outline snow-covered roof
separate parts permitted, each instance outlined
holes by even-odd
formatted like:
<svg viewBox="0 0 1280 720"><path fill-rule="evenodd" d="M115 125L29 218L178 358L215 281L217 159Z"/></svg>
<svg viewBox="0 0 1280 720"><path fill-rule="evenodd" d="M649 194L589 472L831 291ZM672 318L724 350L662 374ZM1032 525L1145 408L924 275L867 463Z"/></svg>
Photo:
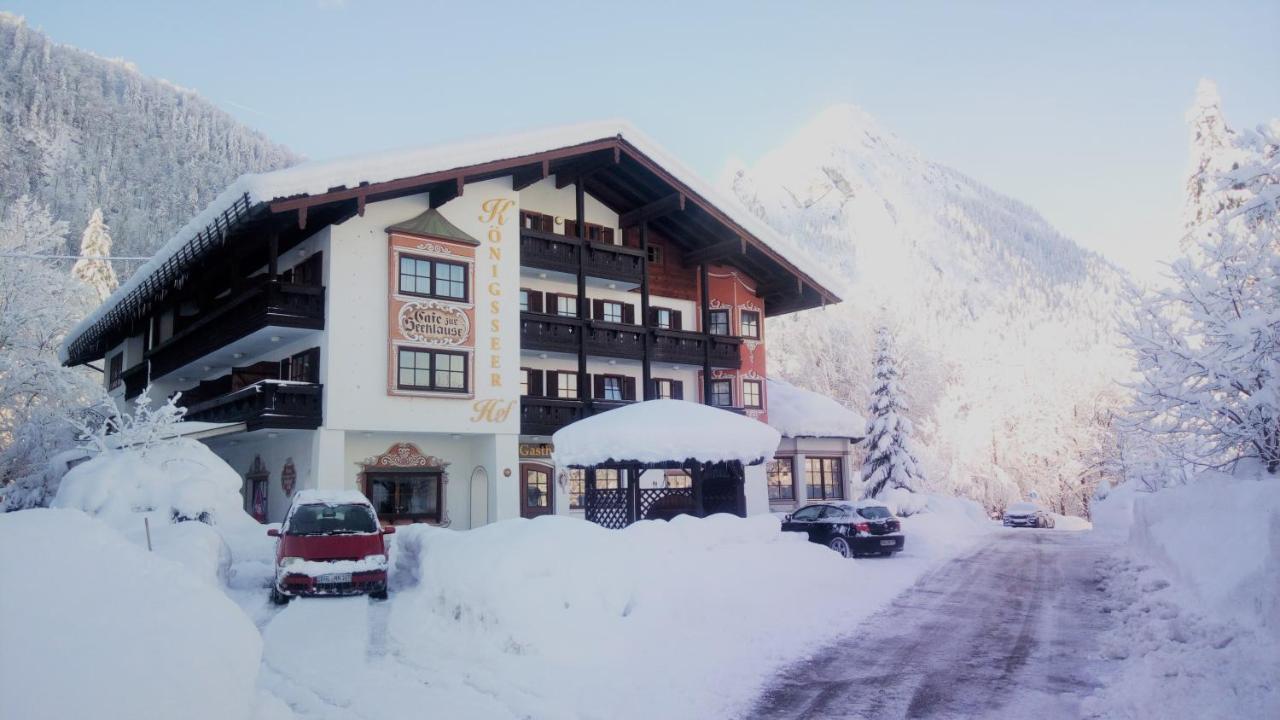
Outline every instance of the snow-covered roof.
<svg viewBox="0 0 1280 720"><path fill-rule="evenodd" d="M556 432L552 438L554 463L563 466L592 466L614 461L649 463L678 462L689 460L704 462L738 461L751 465L773 456L781 439L778 431L762 422L721 409L688 401L663 399L630 404L575 422Z"/></svg>
<svg viewBox="0 0 1280 720"><path fill-rule="evenodd" d="M335 188L354 188L364 183L373 184L557 150L611 138L621 138L694 192L823 288L840 287L798 244L773 230L734 199L722 193L626 121L614 120L572 125L460 143L384 152L328 161L314 161L271 172L242 175L216 197L210 205L179 229L157 252L93 312L76 325L67 335L60 351L63 362L68 360L68 348L83 334L106 316L107 312L126 298L214 221L247 197L250 206L302 195L321 195Z"/></svg>
<svg viewBox="0 0 1280 720"><path fill-rule="evenodd" d="M768 422L786 437L836 437L861 438L866 435L866 421L862 416L827 396L794 386L784 381L772 378L768 381Z"/></svg>

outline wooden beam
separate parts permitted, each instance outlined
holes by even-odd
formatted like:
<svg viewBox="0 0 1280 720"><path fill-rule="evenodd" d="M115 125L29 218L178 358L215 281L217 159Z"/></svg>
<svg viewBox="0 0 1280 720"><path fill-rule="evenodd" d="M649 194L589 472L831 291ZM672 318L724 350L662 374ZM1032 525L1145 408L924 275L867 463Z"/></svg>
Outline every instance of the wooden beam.
<svg viewBox="0 0 1280 720"><path fill-rule="evenodd" d="M739 238L734 238L685 253L684 260L686 264L698 264L725 259L742 251L743 240Z"/></svg>
<svg viewBox="0 0 1280 720"><path fill-rule="evenodd" d="M611 154L597 153L576 161L567 164L556 171L556 188L561 189L585 178L595 172L606 167L616 164L620 161L620 149L615 146Z"/></svg>
<svg viewBox="0 0 1280 720"><path fill-rule="evenodd" d="M365 209L367 196L368 195L362 194L357 196L357 215L363 217L365 213Z"/></svg>
<svg viewBox="0 0 1280 720"><path fill-rule="evenodd" d="M544 160L527 167L517 169L512 175L513 190L518 191L522 190L540 181L549 175L549 161Z"/></svg>
<svg viewBox="0 0 1280 720"><path fill-rule="evenodd" d="M464 187L464 181L462 176L456 176L451 182L447 182L429 191L429 207L433 209L438 208L450 201L462 195Z"/></svg>
<svg viewBox="0 0 1280 720"><path fill-rule="evenodd" d="M680 193L672 194L620 215L619 222L621 228L627 228L636 226L640 224L675 212L684 211L686 199L684 195Z"/></svg>

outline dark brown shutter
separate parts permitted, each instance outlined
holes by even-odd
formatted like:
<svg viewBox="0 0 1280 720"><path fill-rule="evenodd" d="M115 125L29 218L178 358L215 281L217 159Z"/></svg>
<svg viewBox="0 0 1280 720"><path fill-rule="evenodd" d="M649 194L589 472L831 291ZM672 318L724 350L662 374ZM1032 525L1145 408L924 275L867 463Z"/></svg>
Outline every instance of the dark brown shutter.
<svg viewBox="0 0 1280 720"><path fill-rule="evenodd" d="M636 401L636 381L634 377L628 376L623 377L623 399L629 401Z"/></svg>
<svg viewBox="0 0 1280 720"><path fill-rule="evenodd" d="M558 295L557 293L547 292L545 295L545 313L555 315L559 313Z"/></svg>
<svg viewBox="0 0 1280 720"><path fill-rule="evenodd" d="M596 399L603 399L605 396L605 392L604 388L605 384L605 376L598 374L592 377L592 389L593 393L592 397Z"/></svg>
<svg viewBox="0 0 1280 720"><path fill-rule="evenodd" d="M683 381L677 380L672 381L672 399L684 399L683 386Z"/></svg>
<svg viewBox="0 0 1280 720"><path fill-rule="evenodd" d="M528 304L530 312L543 313L543 293L535 290L528 290Z"/></svg>
<svg viewBox="0 0 1280 720"><path fill-rule="evenodd" d="M529 369L529 395L535 397L545 397L544 382L544 371L537 369Z"/></svg>
<svg viewBox="0 0 1280 720"><path fill-rule="evenodd" d="M628 324L635 324L635 307L630 304L622 304L622 322Z"/></svg>
<svg viewBox="0 0 1280 720"><path fill-rule="evenodd" d="M604 301L599 299L591 300L592 304L591 306L592 310L591 318L599 320L603 318L604 314Z"/></svg>
<svg viewBox="0 0 1280 720"><path fill-rule="evenodd" d="M672 330L682 330L681 312L673 309L670 313L670 325Z"/></svg>
<svg viewBox="0 0 1280 720"><path fill-rule="evenodd" d="M565 233L566 236L574 237L578 237L576 220L567 219L564 221Z"/></svg>
<svg viewBox="0 0 1280 720"><path fill-rule="evenodd" d="M614 230L611 228L601 228L600 233L600 239L602 243L613 244L614 240Z"/></svg>
<svg viewBox="0 0 1280 720"><path fill-rule="evenodd" d="M541 224L540 229L546 232L554 232L554 216L553 215L540 215L540 222Z"/></svg>
<svg viewBox="0 0 1280 720"><path fill-rule="evenodd" d="M646 322L648 326L654 327L658 327L657 314L658 308L650 307L648 315Z"/></svg>
<svg viewBox="0 0 1280 720"><path fill-rule="evenodd" d="M558 372L549 370L545 372L545 393L547 397L559 398L559 393Z"/></svg>

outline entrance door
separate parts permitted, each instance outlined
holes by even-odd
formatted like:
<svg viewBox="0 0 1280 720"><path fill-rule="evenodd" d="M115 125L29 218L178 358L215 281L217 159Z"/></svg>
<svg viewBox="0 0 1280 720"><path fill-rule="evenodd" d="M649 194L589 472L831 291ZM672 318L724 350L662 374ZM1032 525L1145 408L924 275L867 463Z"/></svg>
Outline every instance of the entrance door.
<svg viewBox="0 0 1280 720"><path fill-rule="evenodd" d="M526 518L530 518L551 513L553 510L554 486L551 467L534 464L521 464L521 515Z"/></svg>

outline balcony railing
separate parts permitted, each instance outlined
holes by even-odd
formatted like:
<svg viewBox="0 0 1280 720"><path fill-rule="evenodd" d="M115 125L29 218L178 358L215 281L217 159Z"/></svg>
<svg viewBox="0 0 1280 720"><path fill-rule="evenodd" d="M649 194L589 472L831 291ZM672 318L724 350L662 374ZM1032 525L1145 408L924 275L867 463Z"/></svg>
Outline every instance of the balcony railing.
<svg viewBox="0 0 1280 720"><path fill-rule="evenodd" d="M551 435L561 428L584 417L585 413L584 405L581 401L549 398L521 397L521 416L520 433L528 435Z"/></svg>
<svg viewBox="0 0 1280 720"><path fill-rule="evenodd" d="M633 359L643 359L645 330L642 326L590 320L584 321L574 317L525 312L521 316L521 345L523 349L574 354L578 352L579 333L586 333L586 351L589 355ZM653 360L699 366L704 360L704 348L710 343L712 366L720 368L737 368L741 366L740 346L741 342L738 338L708 335L694 332L653 329Z"/></svg>
<svg viewBox="0 0 1280 720"><path fill-rule="evenodd" d="M585 246L586 252L584 270L589 276L640 284L644 269L644 254L639 249L603 243L584 241L579 238L540 231L526 229L521 231L521 264L525 266L574 274L578 271L579 254Z"/></svg>
<svg viewBox="0 0 1280 720"><path fill-rule="evenodd" d="M325 291L323 287L261 280L236 296L224 301L186 324L172 337L148 351L146 358L150 361L152 378L158 378L253 332L266 327L286 327L323 330L325 319Z"/></svg>
<svg viewBox="0 0 1280 720"><path fill-rule="evenodd" d="M263 380L227 394L207 399L189 406L185 419L217 423L244 422L248 431L266 428L291 428L314 429L322 424L322 384Z"/></svg>

